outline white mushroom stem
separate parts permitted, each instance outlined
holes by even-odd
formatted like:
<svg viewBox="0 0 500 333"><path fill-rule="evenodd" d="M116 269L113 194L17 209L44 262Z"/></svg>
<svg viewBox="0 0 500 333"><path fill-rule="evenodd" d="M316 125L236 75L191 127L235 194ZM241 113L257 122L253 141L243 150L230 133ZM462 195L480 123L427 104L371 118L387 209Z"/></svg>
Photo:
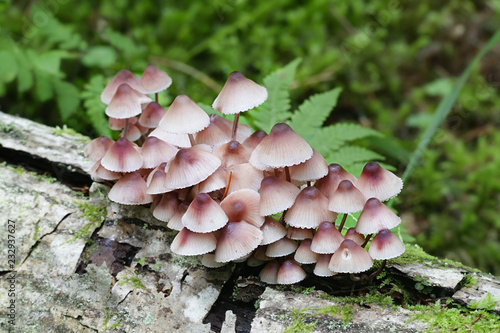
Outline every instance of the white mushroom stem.
<svg viewBox="0 0 500 333"><path fill-rule="evenodd" d="M126 137L128 133L129 123L129 119L128 117L125 121L124 129L123 129L122 133L122 137L126 138L124 137Z"/></svg>

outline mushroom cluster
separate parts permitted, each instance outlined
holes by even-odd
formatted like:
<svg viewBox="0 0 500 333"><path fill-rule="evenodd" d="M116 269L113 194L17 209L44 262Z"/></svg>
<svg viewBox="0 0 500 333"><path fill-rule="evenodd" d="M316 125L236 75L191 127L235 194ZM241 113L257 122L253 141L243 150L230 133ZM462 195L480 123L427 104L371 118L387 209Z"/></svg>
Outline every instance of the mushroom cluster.
<svg viewBox="0 0 500 333"><path fill-rule="evenodd" d="M402 189L402 180L375 162L367 163L358 179L337 164L330 164L286 123L277 123L268 134L260 130L255 132L247 125L238 124L239 114L263 103L267 98L267 89L237 72L231 73L212 107L223 114L234 114L234 122L215 114L208 115L186 95L177 96L167 109L158 104L158 92L168 88L172 81L166 73L153 66L148 66L140 78L125 70L120 71L107 85L101 96L112 129L122 130L121 137L116 142L106 137L96 138L85 149L86 156L95 163L91 171L93 180L113 183L108 199L124 205L138 205L151 204L152 215L171 229L179 231L169 246L178 255L201 256L201 262L208 267L219 267L227 263L245 261L252 266L265 265L260 274L261 281L271 284L293 284L307 277L301 265L314 265L314 275L326 277L341 273L355 274L369 270L375 260L387 260L401 255L406 250L400 239L389 230L399 225L402 220L383 202L397 195ZM355 228L344 228L347 215L361 211ZM156 95L154 102L149 95Z"/></svg>

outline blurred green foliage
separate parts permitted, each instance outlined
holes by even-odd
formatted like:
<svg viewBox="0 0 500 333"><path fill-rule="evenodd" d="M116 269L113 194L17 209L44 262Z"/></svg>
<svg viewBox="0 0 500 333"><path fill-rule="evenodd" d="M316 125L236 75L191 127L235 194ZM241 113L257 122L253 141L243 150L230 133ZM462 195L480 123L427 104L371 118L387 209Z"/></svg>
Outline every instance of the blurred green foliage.
<svg viewBox="0 0 500 333"><path fill-rule="evenodd" d="M325 127L344 119L377 130L386 135L363 140L367 147L388 158L387 163L400 167L398 173L402 174L420 133L429 123L436 106L487 39L500 27L500 6L497 0L450 0L443 2L430 1L390 0L335 2L324 0L301 2L294 0L263 1L229 0L131 2L126 0L71 2L64 0L16 1L2 0L0 7L0 110L30 118L52 125L66 125L91 136L110 135L99 95L105 84L117 71L126 68L138 74L151 62L172 75L174 85L159 100L166 105L179 93L187 94L198 102L210 105L230 71L238 70L259 83L269 74L298 58L302 59L293 81L289 107L294 111L313 94L331 92L334 87L342 88L336 108L324 120ZM497 237L499 205L498 185L493 174L499 167L498 145L500 140L494 130L500 123L498 88L500 77L497 48L488 55L475 70L453 109L402 194L397 207L400 212L407 212L407 224L424 248L500 274L497 246L484 240ZM253 120L269 123L270 119Z"/></svg>

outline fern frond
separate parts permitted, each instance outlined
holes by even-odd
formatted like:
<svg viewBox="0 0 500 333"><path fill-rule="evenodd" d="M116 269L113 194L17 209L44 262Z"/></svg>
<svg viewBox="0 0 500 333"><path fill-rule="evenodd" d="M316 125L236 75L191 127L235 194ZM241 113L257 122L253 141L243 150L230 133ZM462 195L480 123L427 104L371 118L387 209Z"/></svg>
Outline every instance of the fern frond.
<svg viewBox="0 0 500 333"><path fill-rule="evenodd" d="M360 125L352 123L340 123L324 127L317 131L309 140L309 142L313 148L323 153L332 152L339 149L344 143L355 140L364 138L370 136L381 136L382 134L375 130L368 128L366 128Z"/></svg>
<svg viewBox="0 0 500 333"><path fill-rule="evenodd" d="M83 104L90 121L94 129L98 135L112 137L112 133L108 126L108 121L105 115L105 106L100 99L100 95L105 86L104 79L103 75L96 75L91 78L89 83L85 85L84 89L81 94L81 98L83 99Z"/></svg>
<svg viewBox="0 0 500 333"><path fill-rule="evenodd" d="M300 59L296 59L284 67L277 70L269 75L263 80L264 84L268 91L268 98L266 102L253 111L251 116L253 124L259 129L269 132L272 127L277 123L287 121L290 116L290 96L289 87L295 76L296 69L301 60Z"/></svg>
<svg viewBox="0 0 500 333"><path fill-rule="evenodd" d="M294 112L288 124L301 136L308 141L312 139L318 132L318 131L322 126L324 122L337 104L338 98L342 89L339 87L326 92L314 95L309 98L298 107L297 111Z"/></svg>
<svg viewBox="0 0 500 333"><path fill-rule="evenodd" d="M329 163L337 163L341 164L344 168L348 170L357 169L363 168L364 164L370 161L378 160L382 160L385 158L383 156L377 153L365 148L357 146L344 146L336 151L327 152L323 155Z"/></svg>

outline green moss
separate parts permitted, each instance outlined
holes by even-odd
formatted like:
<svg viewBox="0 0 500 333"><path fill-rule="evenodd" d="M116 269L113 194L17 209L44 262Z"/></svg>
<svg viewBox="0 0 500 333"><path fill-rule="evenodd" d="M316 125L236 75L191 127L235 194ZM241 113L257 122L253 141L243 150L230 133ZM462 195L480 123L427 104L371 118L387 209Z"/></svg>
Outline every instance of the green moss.
<svg viewBox="0 0 500 333"><path fill-rule="evenodd" d="M105 332L109 330L114 330L121 326L121 321L118 317L118 313L113 311L107 310L109 309L104 308L104 319L103 326L104 324L103 331ZM112 318L115 322L112 324L109 323Z"/></svg>
<svg viewBox="0 0 500 333"><path fill-rule="evenodd" d="M294 309L289 313L283 315L281 319L286 322L292 322L284 331L286 333L312 332L315 330L319 317L326 315L333 318L340 317L343 327L347 326L352 321L352 316L355 312L354 307L350 304L343 305L333 305L320 308L307 308L300 310ZM338 326L338 324L329 323L328 326ZM325 322L325 319L321 318L321 322Z"/></svg>
<svg viewBox="0 0 500 333"><path fill-rule="evenodd" d="M438 260L438 258L431 255L427 253L419 246L415 244L405 244L406 249L404 253L399 257L389 260L389 263L400 265L409 264L417 262L422 262L428 260Z"/></svg>
<svg viewBox="0 0 500 333"><path fill-rule="evenodd" d="M474 309L490 310L490 311L495 309L496 305L496 304L499 300L492 295L492 294L488 292L481 300L477 301L473 301L468 304L469 308Z"/></svg>
<svg viewBox="0 0 500 333"><path fill-rule="evenodd" d="M131 276L126 275L123 279L118 282L119 285L129 284L129 285L133 286L134 289L141 289L145 290L146 288L139 277L140 276L135 275Z"/></svg>
<svg viewBox="0 0 500 333"><path fill-rule="evenodd" d="M74 137L83 142L83 143L87 143L91 141L87 136L85 136L71 128L70 128L65 125L63 125L63 127L56 126L55 128L51 129L51 132L55 134L60 136L69 135Z"/></svg>
<svg viewBox="0 0 500 333"><path fill-rule="evenodd" d="M75 205L83 212L79 217L84 217L90 222L83 226L80 230L75 233L73 237L66 242L70 242L80 238L88 240L92 234L95 229L100 227L105 219L107 213L106 206L102 205L96 206L91 204L87 201L74 201Z"/></svg>
<svg viewBox="0 0 500 333"><path fill-rule="evenodd" d="M450 299L443 303L439 301L430 306L418 305L408 307L412 312L412 318L407 322L418 321L426 323L430 327L426 332L479 332L500 332L500 316L483 310L475 310L471 311L465 307L459 306L452 306L452 300Z"/></svg>

